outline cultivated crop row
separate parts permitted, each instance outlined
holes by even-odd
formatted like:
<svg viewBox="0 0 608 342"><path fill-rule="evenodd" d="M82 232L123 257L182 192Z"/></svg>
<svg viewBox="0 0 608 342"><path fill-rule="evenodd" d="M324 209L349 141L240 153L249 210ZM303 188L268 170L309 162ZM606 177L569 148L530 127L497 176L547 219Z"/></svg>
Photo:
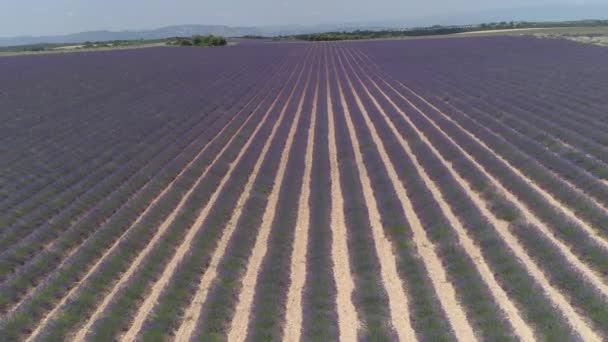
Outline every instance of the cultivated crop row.
<svg viewBox="0 0 608 342"><path fill-rule="evenodd" d="M114 104L123 103L135 114L105 118L97 123L99 129L119 129L116 136L95 132L95 121L88 122L94 141L77 147L76 127L56 136L46 131L58 127L52 120L35 121L36 112L45 113L43 101L61 111L63 104L43 80L40 99L13 111L7 120L14 129L29 125L53 143L44 147L44 139L32 139L31 148L39 151L20 161L15 152L0 151L20 166L5 172L12 189L20 189L28 176L20 177L17 170L37 169L30 176L41 181L13 196L7 191L0 202L8 210L0 230L0 335L8 340L182 341L241 340L574 340L603 341L608 335L608 209L608 189L605 183L605 102L598 94L608 83L592 74L588 63L607 71L603 50L561 42L539 42L551 51L564 50L567 57L558 62L539 53L530 38L465 38L440 40L321 43L246 43L219 49L151 49L148 67L114 65L113 54L142 57L143 51L85 54L70 71L96 65L107 73L84 72L75 78L86 84L97 78L101 86L87 91L66 85L66 94L85 96L67 101L83 111L89 102L102 97ZM110 80L132 69L136 76L125 83L136 86L133 94L158 96L146 103L121 86L122 95L111 95ZM571 91L556 81L575 76L573 71L550 72L565 63L590 78ZM135 130L135 137L128 137L129 127L158 109L163 113ZM25 81L37 76L24 70L27 60L11 61L7 64L24 72ZM52 160L62 143L70 155L61 163ZM41 74L67 83L68 76L44 69ZM208 80L197 80L188 70L199 67L217 69L198 73ZM82 115L88 121L105 112L99 108ZM152 65L162 67L158 78L145 72ZM77 112L69 110L61 120L77 120ZM44 168L65 172L44 178ZM178 92L182 90L185 103L176 106ZM101 56L110 59L105 63L87 60ZM18 146L28 146L27 139L19 139ZM49 156L36 164L36 156Z"/></svg>

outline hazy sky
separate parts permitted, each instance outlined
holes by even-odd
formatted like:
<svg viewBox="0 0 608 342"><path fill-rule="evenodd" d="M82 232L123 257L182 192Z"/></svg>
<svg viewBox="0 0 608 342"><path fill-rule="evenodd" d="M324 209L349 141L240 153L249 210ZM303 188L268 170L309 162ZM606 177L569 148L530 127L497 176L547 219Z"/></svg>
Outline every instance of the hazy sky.
<svg viewBox="0 0 608 342"><path fill-rule="evenodd" d="M100 29L114 30L155 28L175 24L224 24L232 26L337 23L406 19L443 15L447 13L482 11L495 9L554 4L567 4L606 3L608 0L351 0L157 0L0 0L0 36L61 34Z"/></svg>

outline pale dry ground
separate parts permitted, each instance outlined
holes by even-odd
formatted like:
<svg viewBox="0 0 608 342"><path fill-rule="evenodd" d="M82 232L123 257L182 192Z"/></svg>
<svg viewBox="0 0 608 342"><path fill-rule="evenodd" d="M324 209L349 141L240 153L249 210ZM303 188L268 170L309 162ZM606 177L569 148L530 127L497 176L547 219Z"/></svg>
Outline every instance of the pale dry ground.
<svg viewBox="0 0 608 342"><path fill-rule="evenodd" d="M305 162L303 178L298 206L296 225L293 246L290 269L290 286L288 291L286 307L284 341L299 341L301 336L303 307L302 302L303 289L305 285L307 264L306 254L308 247L308 238L310 218L311 181L316 122L321 72L320 64L317 69L317 78L311 112L311 117L308 130L307 142L305 156Z"/></svg>
<svg viewBox="0 0 608 342"><path fill-rule="evenodd" d="M83 48L85 46L81 44L77 45L72 45L56 47L51 50L67 50Z"/></svg>
<svg viewBox="0 0 608 342"><path fill-rule="evenodd" d="M508 222L499 219L487 209L488 204L473 189L453 168L451 164L443 156L433 145L423 132L418 129L404 112L394 102L387 94L378 88L383 95L417 133L421 139L433 152L463 188L489 221L495 228L514 253L526 267L532 276L543 289L547 296L562 313L574 330L587 341L601 341L601 339L581 316L576 311L570 304L567 299L559 290L552 286L550 282L539 267L526 252L515 236L510 232ZM497 186L496 181L469 155L444 132L439 128L437 129L470 161L487 177L492 181L493 185ZM407 101L410 101L405 97L387 81L383 81L395 95L400 97ZM426 117L426 114L415 105L411 104L420 114ZM379 87L374 81L375 87Z"/></svg>
<svg viewBox="0 0 608 342"><path fill-rule="evenodd" d="M150 43L148 44L137 45L131 46L117 46L111 47L89 48L81 47L83 48L71 48L67 49L55 48L47 50L41 51L0 51L0 57L7 57L27 55L40 55L55 54L76 53L89 52L104 51L119 50L140 49L156 47L167 46L165 43Z"/></svg>
<svg viewBox="0 0 608 342"><path fill-rule="evenodd" d="M594 39L587 39L593 36L601 35L605 38L599 37L600 43L595 45L608 46L604 44L606 35L608 37L608 26L598 26L596 27L557 27L535 28L510 29L481 31L463 32L451 34L439 35L413 36L396 37L390 38L367 39L355 40L358 42L364 41L385 40L397 40L442 39L457 39L469 37L494 36L532 36L540 38L551 38L576 40L577 37L584 41L593 43Z"/></svg>
<svg viewBox="0 0 608 342"><path fill-rule="evenodd" d="M563 36L562 38L582 43L608 47L608 36Z"/></svg>
<svg viewBox="0 0 608 342"><path fill-rule="evenodd" d="M227 223L221 238L213 254L211 261L209 265L201 277L197 291L184 315L183 321L176 333L176 341L189 341L193 333L201 313L201 307L205 303L210 286L217 275L217 268L225 252L229 242L236 228L237 222L247 201L263 162L267 154L274 136L278 127L278 120L273 127L268 140L266 141L261 153L257 160L239 197L236 204L235 209ZM275 104L286 89L285 85L277 95L274 101ZM298 68L294 68L290 77L291 78ZM283 112L287 105L287 101L281 111ZM302 70L297 78L301 77ZM271 113L270 109L267 113Z"/></svg>
<svg viewBox="0 0 608 342"><path fill-rule="evenodd" d="M90 276L94 274L102 263L107 259L125 238L132 229L139 224L139 223L155 205L172 187L194 163L207 149L231 124L262 92L269 90L265 87L255 94L228 122L212 139L207 142L204 146L184 167L178 174L150 203L145 210L141 212L134 222L126 229L112 245L77 283L43 319L29 336L27 340L35 340L40 332L45 328L55 314L59 312L74 294L79 290L81 285L88 280ZM230 144L250 119L252 115L250 115L238 128L233 137L227 142L226 147ZM182 207L186 200L180 202L174 211L176 212ZM256 112L268 96L267 94L262 101L252 112ZM196 181L202 180L206 172L204 172ZM278 72L270 79L269 83L280 73ZM187 192L183 198L186 198Z"/></svg>
<svg viewBox="0 0 608 342"><path fill-rule="evenodd" d="M498 283L490 267L485 261L482 252L475 244L443 196L438 185L430 179L411 148L407 140L403 138L373 94L369 90L360 77L357 71L350 62L352 60L358 68L360 72L369 77L355 60L350 51L347 51L351 59L346 59L353 73L376 108L389 126L393 134L399 141L403 149L414 164L417 172L423 180L424 183L430 191L459 237L459 241L475 265L482 278L489 288L492 294L509 321L514 330L515 334L523 341L530 341L534 340L534 334L532 328L526 324L514 303L512 303L507 294Z"/></svg>
<svg viewBox="0 0 608 342"><path fill-rule="evenodd" d="M386 236L382 224L382 219L374 193L371 181L364 163L360 145L355 130L348 104L345 98L343 87L337 76L337 68L334 68L335 74L338 84L338 90L346 121L349 134L355 153L355 163L362 186L365 204L370 222L375 247L380 263L382 282L388 296L392 325L401 340L415 341L416 336L409 318L408 300L397 270L396 257L393 251L392 244ZM359 108L365 111L348 78L350 91L354 94ZM386 165L386 155L382 154L383 161ZM396 174L389 171L392 180ZM374 143L378 144L378 139L374 135ZM335 50L332 55L336 54Z"/></svg>
<svg viewBox="0 0 608 342"><path fill-rule="evenodd" d="M492 36L533 36L541 38L566 38L564 39L579 37L604 36L608 35L608 26L581 26L579 27L546 27L532 28L510 29L499 30L477 31L457 33L452 35L436 36L430 36L433 37L461 37Z"/></svg>
<svg viewBox="0 0 608 342"><path fill-rule="evenodd" d="M590 44L600 46L608 47L608 26L598 26L596 27L591 27L565 28L559 29L557 28L549 30L535 32L531 33L536 37L540 38L559 39L565 39L585 44Z"/></svg>
<svg viewBox="0 0 608 342"><path fill-rule="evenodd" d="M529 31L541 31L555 29L553 28L517 28L513 29L506 29L486 30L474 31L455 33L458 35L468 35L466 34L475 35L481 35L486 34L490 35L498 33L516 32Z"/></svg>
<svg viewBox="0 0 608 342"><path fill-rule="evenodd" d="M224 187L230 179L236 167L245 154L258 131L261 126L258 126L238 155L236 160L230 164L229 168L219 185L210 198L204 208L200 211L198 216L194 222L190 227L186 236L181 245L179 246L170 262L168 263L159 280L153 286L134 318L129 329L121 338L124 341L133 341L137 336L145 320L155 304L162 291L169 282L175 271L178 265L183 259L191 248L193 239L202 226L202 224L207 217L211 209L217 200ZM273 131L277 131L276 130L282 121L284 115L284 111L273 127ZM265 118L271 111L269 109L266 113ZM274 104L276 104L276 98Z"/></svg>
<svg viewBox="0 0 608 342"><path fill-rule="evenodd" d="M233 318L228 333L228 341L243 341L247 336L249 320L256 288L259 270L268 248L268 240L272 226L277 210L277 206L279 199L280 190L282 186L294 139L299 123L313 68L310 64L304 87L299 99L297 108L284 146L281 155L276 177L273 183L272 189L268 199L259 230L242 282L242 286ZM291 102L291 96L288 101Z"/></svg>
<svg viewBox="0 0 608 342"><path fill-rule="evenodd" d="M331 189L331 220L332 242L331 250L335 282L337 292L336 301L338 317L339 333L340 341L355 341L357 337L357 333L360 323L356 310L352 301L352 294L354 290L354 281L352 277L347 240L347 231L344 213L344 202L343 193L340 181L340 176L337 152L337 143L334 118L333 103L329 79L329 71L327 55L327 50L325 50L325 73L327 93L327 101L329 146Z"/></svg>
<svg viewBox="0 0 608 342"><path fill-rule="evenodd" d="M158 231L142 252L138 256L113 288L111 292L105 296L103 301L98 307L92 316L88 320L86 324L76 333L75 340L83 340L93 324L100 316L110 302L113 297L124 283L131 277L136 270L138 266L149 253L156 243L164 234L190 196L207 174L211 168L228 148L237 135L235 134L216 156L212 162L205 169L197 180L189 190L184 195L177 206L159 227ZM263 102L260 102L253 112L259 109ZM252 137L247 141L246 146L251 145ZM255 130L259 130L262 124L258 124ZM243 154L242 151L237 158Z"/></svg>
<svg viewBox="0 0 608 342"><path fill-rule="evenodd" d="M462 341L475 341L476 337L463 309L457 298L455 289L450 282L432 243L429 239L417 214L407 194L405 187L400 181L396 171L375 130L370 127L374 141L389 175L392 185L396 192L406 217L412 228L414 241L417 250L424 262L436 292L440 294L439 300L446 313L450 324L457 338ZM344 97L341 84L337 83L342 104L346 111L347 122L352 136L354 129L348 111L348 104ZM367 193L367 198L372 197L372 187L366 174L362 178L364 194ZM372 125L358 95L353 91L356 103L365 115L367 126ZM381 265L394 264L394 255L387 255L385 259L381 261ZM357 152L360 148L357 139L353 137L353 147ZM363 164L360 154L356 154L357 164ZM383 250L390 248L390 244L385 247L379 247ZM379 213L374 213L379 223ZM403 331L404 336L410 335L407 331ZM396 291L394 286L387 291ZM391 307L404 304L394 303ZM350 84L348 73L346 77Z"/></svg>

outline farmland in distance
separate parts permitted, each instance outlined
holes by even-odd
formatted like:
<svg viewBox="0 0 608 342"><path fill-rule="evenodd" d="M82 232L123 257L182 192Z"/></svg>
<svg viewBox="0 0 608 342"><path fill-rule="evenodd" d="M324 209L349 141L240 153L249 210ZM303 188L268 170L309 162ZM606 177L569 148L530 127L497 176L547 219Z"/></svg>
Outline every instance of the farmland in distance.
<svg viewBox="0 0 608 342"><path fill-rule="evenodd" d="M286 341L421 340L606 340L608 331L608 49L564 40L498 36L431 39L315 43L251 41L223 48L159 48L3 57L0 65L0 341L56 341L147 341L282 340Z"/></svg>

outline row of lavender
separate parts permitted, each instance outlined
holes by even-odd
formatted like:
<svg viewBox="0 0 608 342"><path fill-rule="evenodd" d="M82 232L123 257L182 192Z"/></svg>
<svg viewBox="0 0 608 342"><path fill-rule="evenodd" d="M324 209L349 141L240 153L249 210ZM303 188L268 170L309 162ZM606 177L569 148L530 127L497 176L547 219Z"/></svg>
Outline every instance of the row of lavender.
<svg viewBox="0 0 608 342"><path fill-rule="evenodd" d="M216 145L230 137L229 132L245 116L261 95L251 90L262 87L296 49L287 46L269 52L265 47L245 46L222 50L202 49L160 49L105 52L100 54L23 57L3 59L0 63L7 71L7 80L23 87L12 87L6 109L7 132L14 136L14 143L2 158L9 166L3 168L3 179L11 188L3 202L9 210L3 211L2 240L3 245L1 290L2 326L7 335L16 337L33 328L55 304L66 295L110 247L126 235L138 244L123 243L114 252L120 263L108 262L94 276L108 278L107 283L120 274L120 267L128 266L126 254L132 255L145 246L145 236L151 233L146 227L161 220L177 202L181 193L197 178L199 169L210 163L214 152L200 153L212 140ZM48 156L48 160L58 160L44 165L43 181L21 193L20 175L38 171L39 156ZM26 87L39 83L40 100L25 101L32 91ZM82 78L89 88L83 91L83 84L71 81L73 77ZM29 155L29 151L40 151L40 155ZM98 292L103 283L95 283ZM78 150L90 155L88 160ZM216 137L225 125L227 129ZM22 138L32 132L32 138ZM40 71L28 73L32 68ZM100 172L98 168L110 168Z"/></svg>
<svg viewBox="0 0 608 342"><path fill-rule="evenodd" d="M439 187L441 197L457 217L467 235L474 241L493 277L517 308L536 336L555 339L567 337L574 339L582 332L571 326L572 313L567 307L572 304L600 335L606 334L605 291L586 277L585 266L602 273L605 249L549 204L527 186L505 162L466 133L470 127L453 120L380 71L355 50L323 45L321 56L317 46L310 63L320 70L320 88L314 146L313 173L317 175L312 185L327 184L331 171L338 171L343 208L326 202L323 211L313 198L332 197L328 186L311 188L311 225L306 265L308 270L302 294L304 315L301 334L306 339L336 339L345 331L336 331L340 318L335 298L345 284L334 275L341 272L327 245L340 238L326 215L312 216L329 209L332 215L343 210L350 271L355 286L350 298L356 310L359 337L363 339L396 339L400 327L391 325L390 299L396 290L383 283L382 269L394 260L382 259L373 230L379 219L394 251L400 287L405 289L411 325L420 339L454 339L461 328L454 319L454 307L445 304L435 279L427 257L421 257L423 248L434 248L467 319L463 323L470 325L480 339L516 339L513 313L506 314L503 301L481 273L479 262L462 243L463 236L430 188L427 178ZM202 340L225 337L233 331L243 292L253 291L244 282L264 226L263 218L268 210L274 211L265 252L257 273L246 335L252 339L281 339L286 328L287 285L292 280L287 268L293 255L296 202L302 182L302 159L308 122L306 114L297 122L296 98L303 97L303 114L310 113L312 88L303 67L298 78L287 81L289 92L279 93L279 105L270 113L276 118L251 139L256 150L247 150L236 168L241 172L229 173L228 181L213 192L222 191L201 224L189 249L158 296L155 305L145 313L145 321L136 334L148 340L174 338L177 329L193 317L184 315L192 304L197 317L192 337ZM143 304L155 290L150 288L157 270L150 269L150 278L134 278L112 306L122 316L140 316ZM559 241L566 241L576 256L584 255L583 266L571 262L542 229L527 222L527 214L497 185L506 184L542 221L556 231ZM107 315L95 324L88 337L106 339L118 336L121 324L128 331L133 321L122 322ZM325 134L334 139L325 126L334 123L336 154L338 170L328 170ZM410 203L432 246L423 244L417 234L412 214L404 211L404 200ZM568 304L555 304L555 287L569 298ZM227 242L217 262L209 262L223 239ZM284 153L289 153L285 175L277 171ZM206 293L203 302L196 302L198 281ZM376 204L365 195L368 177ZM517 241L505 239L504 221ZM376 205L381 218L369 215L371 205ZM288 131L297 124L293 142L289 142ZM407 199L400 198L397 187L405 188ZM394 183L389 170L395 170L400 183ZM245 175L253 169L260 172L249 176L245 187ZM363 161L366 174L361 173L358 157ZM271 197L279 190L276 207ZM214 276L205 282L210 267ZM533 265L544 270L540 277ZM142 298L137 296L140 290L148 294Z"/></svg>
<svg viewBox="0 0 608 342"><path fill-rule="evenodd" d="M437 88L432 95L443 103L468 105L481 109L488 115L502 121L518 130L524 130L528 136L564 158L580 165L598 178L607 179L606 124L608 119L608 105L602 94L605 90L608 67L604 61L607 55L606 49L566 41L529 38L495 37L444 41L424 40L409 43L407 47L392 50L389 55L382 45L387 43L376 43L375 58L381 64L394 76L429 94L429 90ZM410 62L406 65L401 62L406 58ZM528 124L537 129L532 131Z"/></svg>
<svg viewBox="0 0 608 342"><path fill-rule="evenodd" d="M418 339L451 340L465 336L468 328L477 339L525 340L527 328L541 339L571 339L607 336L607 291L601 274L606 274L605 190L597 179L595 166L602 166L601 154L584 153L584 164L539 147L539 125L525 121L532 117L549 122L579 140L563 140L572 151L588 146L604 151L596 139L576 130L602 121L590 113L565 121L548 120L542 115L502 107L509 124L487 114L495 105L510 103L500 86L519 92L521 80L485 86L473 78L475 59L511 50L513 60L536 60L527 40L491 40L469 40L319 44L276 44L255 46L260 72L246 71L239 78L244 96L234 97L239 87L227 82L216 109L217 122L205 131L207 124L184 120L183 132L174 127L157 133L174 139L153 141L174 152L160 152L144 166L143 177L134 190L117 190L126 200L107 216L89 216L55 232L46 227L28 241L12 235L15 230L7 226L6 237L22 243L6 250L6 266L13 271L3 280L4 308L0 334L14 340L27 335L51 341L69 338L166 340L176 337L211 341L244 332L241 338L280 340L294 320L286 311L294 274L290 273L298 231L304 229L308 237L305 254L306 273L301 294L301 337L305 340L336 340L354 330L361 339L393 340L403 336L405 326L396 325L395 308L405 308L408 323ZM298 199L305 184L310 184L309 227L300 226ZM311 178L307 180L305 153L312 148ZM335 251L337 242L346 244L346 263ZM21 257L20 247L36 246L38 238L45 242ZM352 303L355 313L340 309L343 298ZM588 50L569 52L572 57L587 59ZM402 290L407 302L393 302ZM342 296L350 287L345 278L352 279L353 291ZM439 75L433 74L435 65L445 68ZM595 112L603 105L599 100L591 106ZM395 277L385 277L394 263ZM315 135L311 147L306 143L310 133ZM344 327L345 320L359 324ZM378 242L385 235L388 245Z"/></svg>
<svg viewBox="0 0 608 342"><path fill-rule="evenodd" d="M567 42L526 38L499 37L445 40L425 40L406 42L379 42L356 44L355 58L371 72L381 75L380 84L386 81L402 93L406 111L414 122L419 113L428 117L421 127L430 125L428 136L441 153L470 156L470 160L479 166L452 161L463 177L470 179L470 185L484 196L499 218L511 222L510 229L547 278L563 294L570 305L587 317L596 329L603 330L607 322L606 286L603 275L607 272L608 186L604 183L607 167L603 157L607 151L605 123L605 101L597 96L607 85L602 75L608 70L607 50ZM524 309L535 303L525 315L542 331L550 326L568 329L566 323L549 323L550 319L559 320L559 314L538 314L543 310L551 311L544 301L528 292L507 292L525 300L519 303ZM448 152L450 141L460 147ZM499 278L513 275L496 272ZM492 253L485 256L489 262L493 260ZM569 89L562 83L568 78ZM427 172L436 172L435 168L428 168ZM561 147L546 146L559 143ZM442 135L450 140L441 141ZM514 285L500 282L506 287ZM545 330L542 335L553 333Z"/></svg>
<svg viewBox="0 0 608 342"><path fill-rule="evenodd" d="M7 198L3 201L3 211L20 206L8 219L10 224L43 203L53 199L54 193L62 191L74 179L82 180L82 175L89 175L99 167L107 168L122 164L120 159L113 163L117 151L123 151L127 145L133 149L138 142L145 145L144 134L153 132L167 123L179 123L199 112L199 107L204 104L207 111L219 105L214 97L205 98L201 94L222 82L229 82L228 76L234 79L248 67L227 59L225 52L216 57L195 54L180 56L174 51L160 50L155 60L140 51L123 52L117 56L109 55L36 57L42 60L2 59L7 68L6 89L6 121L15 120L3 125L8 153L2 160L6 162L3 175L6 179ZM29 63L39 69L39 79L29 79L27 74L10 79L11 74L19 75L20 65ZM215 58L226 62L228 70L209 67L209 63ZM51 183L54 192L45 191ZM69 201L63 200L56 205L64 205ZM107 70L113 65L117 70ZM142 63L145 58L149 63Z"/></svg>
<svg viewBox="0 0 608 342"><path fill-rule="evenodd" d="M530 124L528 118L535 117L560 124L559 118L576 115L554 111L553 117L528 105L536 97L524 95L499 103L497 99L513 92L511 88L501 88L501 84L496 85L491 71L486 73L486 79L468 82L467 77L454 72L442 72L442 63L431 69L427 64L420 64L417 75L412 72L407 75L416 79L403 79L427 98L436 100L431 102L453 119L506 162L495 170L503 177L509 173L509 165L523 174L505 178L505 184L515 187L514 191L518 197L532 208L538 208L538 215L563 232L573 229L565 226L579 226L601 236L605 236L608 222L608 186L598 175L608 170L607 164L589 154L584 155L594 162L593 167L579 161L577 154L562 155L545 146L540 139L553 137L540 125ZM556 203L564 204L569 210L561 214L551 203L544 203L549 196ZM580 135L576 129L564 123L559 125L568 132ZM561 143L573 149L579 148L575 141L566 140ZM604 264L602 253L594 253L600 266ZM511 44L515 46L530 44L525 40L521 43L508 39ZM608 146L598 145L600 152L608 152ZM529 67L534 70L535 58L530 58ZM390 71L397 79L402 77L398 71ZM454 49L464 48L467 44L462 42L463 46L455 45ZM486 44L499 44L499 41L485 41ZM588 125L585 133L592 130L594 126ZM503 117L513 118L508 122L503 122ZM562 68L573 68L565 62ZM595 67L600 70L604 65L600 63ZM601 116L589 114L595 120ZM585 46L576 46L585 52ZM574 248L586 248L584 244ZM502 65L507 70L510 65ZM535 186L525 184L526 182L535 184ZM605 53L601 48L598 53Z"/></svg>

